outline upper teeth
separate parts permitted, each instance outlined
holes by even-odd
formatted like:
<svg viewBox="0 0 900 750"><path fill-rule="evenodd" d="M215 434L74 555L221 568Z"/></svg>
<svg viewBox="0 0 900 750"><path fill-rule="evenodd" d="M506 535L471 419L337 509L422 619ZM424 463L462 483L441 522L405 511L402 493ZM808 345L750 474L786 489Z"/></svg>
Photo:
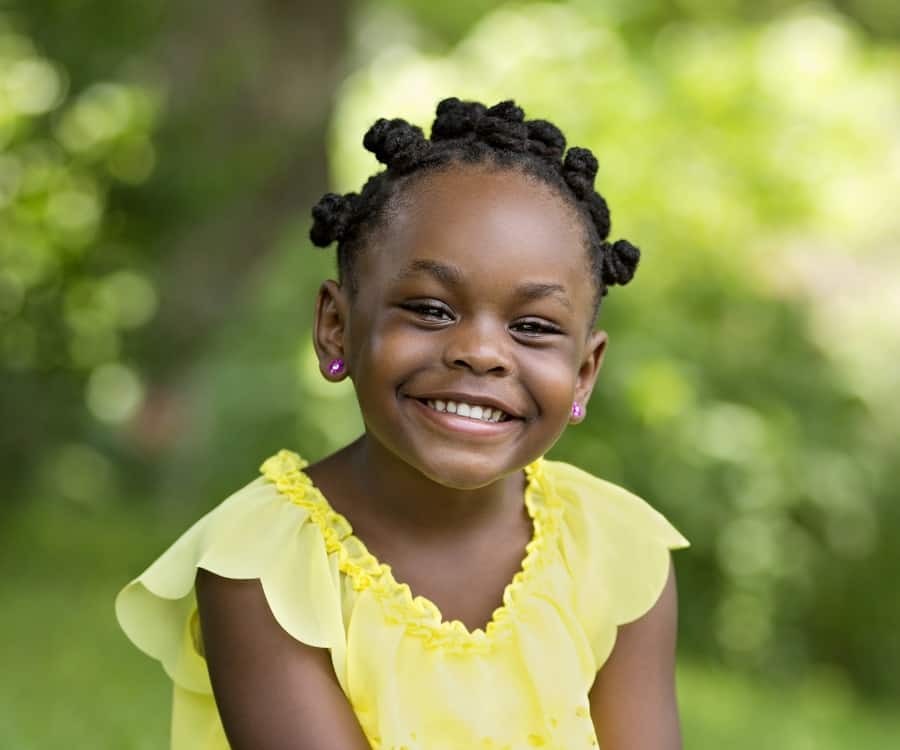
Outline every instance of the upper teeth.
<svg viewBox="0 0 900 750"><path fill-rule="evenodd" d="M488 422L498 422L507 418L507 414L499 409L450 400L446 401L438 399L426 401L427 405L431 408L437 411L454 413L461 416Z"/></svg>

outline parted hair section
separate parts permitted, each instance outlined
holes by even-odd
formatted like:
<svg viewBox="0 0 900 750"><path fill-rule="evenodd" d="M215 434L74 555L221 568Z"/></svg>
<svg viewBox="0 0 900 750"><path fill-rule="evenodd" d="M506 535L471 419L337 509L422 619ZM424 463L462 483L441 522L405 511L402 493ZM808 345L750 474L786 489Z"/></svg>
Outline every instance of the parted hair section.
<svg viewBox="0 0 900 750"><path fill-rule="evenodd" d="M385 169L369 178L359 193L326 193L312 209L313 223L309 236L314 244L323 248L337 241L340 277L354 292L358 284L353 263L373 232L385 222L395 198L422 174L456 165L485 165L490 168L516 170L537 178L554 188L583 220L590 262L599 301L613 284L624 285L632 279L640 258L640 250L623 238L609 243L610 214L607 202L594 187L599 165L591 150L574 146L566 150L566 139L557 125L542 119L526 120L522 109L510 99L488 107L477 101L462 101L454 97L439 102L429 139L419 127L399 118L377 120L364 135L363 146L374 154Z"/></svg>

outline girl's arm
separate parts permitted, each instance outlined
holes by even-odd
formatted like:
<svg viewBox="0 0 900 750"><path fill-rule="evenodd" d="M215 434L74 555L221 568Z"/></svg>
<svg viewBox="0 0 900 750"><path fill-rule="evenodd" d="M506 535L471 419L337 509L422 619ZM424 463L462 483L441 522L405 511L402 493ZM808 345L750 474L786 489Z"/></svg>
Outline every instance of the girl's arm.
<svg viewBox="0 0 900 750"><path fill-rule="evenodd" d="M682 746L676 697L674 672L677 623L677 595L674 568L670 562L668 579L658 600L646 614L633 622L620 626L613 651L598 673L589 695L592 716L600 745L605 750L680 750Z"/></svg>
<svg viewBox="0 0 900 750"><path fill-rule="evenodd" d="M321 750L339 748L350 750L370 750L368 743L336 678L328 651L300 643L283 630L272 614L258 579L230 580L199 568L196 579L196 590L205 654L214 695L224 729L232 750Z"/></svg>

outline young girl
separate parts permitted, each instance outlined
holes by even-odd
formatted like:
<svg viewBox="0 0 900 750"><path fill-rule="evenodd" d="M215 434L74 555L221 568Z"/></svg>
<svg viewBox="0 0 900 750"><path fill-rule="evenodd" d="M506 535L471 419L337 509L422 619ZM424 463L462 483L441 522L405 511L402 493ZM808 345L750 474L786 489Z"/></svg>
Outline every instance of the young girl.
<svg viewBox="0 0 900 750"><path fill-rule="evenodd" d="M377 120L362 142L386 167L355 194L326 194L313 210L312 242L323 247L338 241L339 280L322 283L316 304L314 339L322 374L328 380L352 379L366 428L358 440L312 466L286 448L262 462L260 475L201 518L116 598L118 622L138 647L161 661L174 684L172 747L177 750L388 749L424 750L533 749L670 750L681 746L674 682L676 592L669 551L689 544L657 511L627 490L566 464L542 458L567 426L583 421L609 338L593 326L607 286L631 280L640 252L625 240L608 243L609 211L593 185L598 163L586 148L568 149L561 131L545 120L527 120L511 100L491 107L452 98L439 103L430 138L404 120Z"/></svg>

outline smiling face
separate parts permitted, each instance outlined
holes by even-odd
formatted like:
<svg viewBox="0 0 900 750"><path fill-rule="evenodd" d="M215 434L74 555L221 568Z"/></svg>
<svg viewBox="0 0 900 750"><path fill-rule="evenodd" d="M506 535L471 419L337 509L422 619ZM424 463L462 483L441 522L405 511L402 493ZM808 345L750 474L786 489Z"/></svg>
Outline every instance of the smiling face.
<svg viewBox="0 0 900 750"><path fill-rule="evenodd" d="M595 295L581 223L573 210L549 187L518 172L475 166L456 167L420 177L402 198L397 210L358 260L359 291L351 298L332 281L322 286L317 313L316 342L324 373L331 358L343 357L355 387L366 428L366 438L386 455L395 457L441 485L467 490L485 486L533 461L552 446L570 420L573 400L587 401L605 350L606 333L591 330Z"/></svg>

